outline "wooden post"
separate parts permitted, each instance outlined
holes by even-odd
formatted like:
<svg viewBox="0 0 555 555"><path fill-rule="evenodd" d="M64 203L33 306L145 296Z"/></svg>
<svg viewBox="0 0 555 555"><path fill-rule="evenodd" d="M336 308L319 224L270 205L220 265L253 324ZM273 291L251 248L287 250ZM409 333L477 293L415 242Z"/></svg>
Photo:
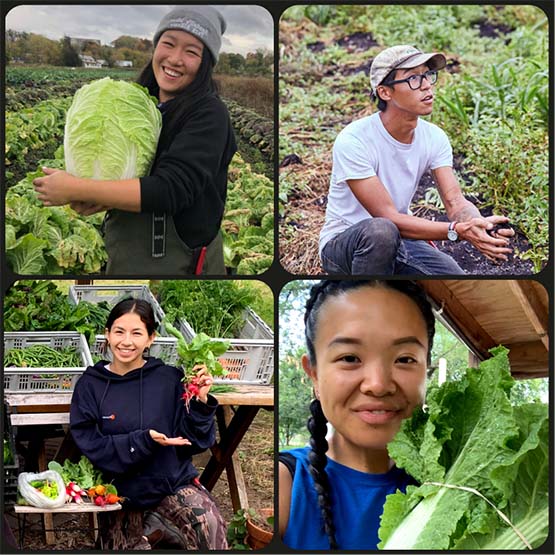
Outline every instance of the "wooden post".
<svg viewBox="0 0 555 555"><path fill-rule="evenodd" d="M481 361L477 355L473 352L469 350L468 359L468 366L471 368L478 368L479 365Z"/></svg>
<svg viewBox="0 0 555 555"><path fill-rule="evenodd" d="M233 509L236 511L242 508L248 508L248 498L242 470L238 454L235 452L232 456L230 461L226 467L226 472L229 486ZM232 418L231 406L222 406L224 420L226 429Z"/></svg>
<svg viewBox="0 0 555 555"><path fill-rule="evenodd" d="M43 518L45 534L45 540L47 545L53 545L56 541L53 523L53 517L52 513L43 513ZM38 455L38 463L39 471L43 471L47 470L46 454L45 449L45 443L44 439L42 439Z"/></svg>

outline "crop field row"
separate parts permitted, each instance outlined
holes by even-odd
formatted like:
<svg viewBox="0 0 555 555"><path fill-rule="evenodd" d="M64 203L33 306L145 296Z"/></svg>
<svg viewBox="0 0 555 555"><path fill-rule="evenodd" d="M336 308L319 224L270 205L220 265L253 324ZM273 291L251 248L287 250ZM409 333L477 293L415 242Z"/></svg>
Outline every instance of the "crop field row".
<svg viewBox="0 0 555 555"><path fill-rule="evenodd" d="M100 75L95 71L84 73L61 69L58 95L6 113L6 149L5 153L7 193L6 198L6 244L7 260L14 272L25 275L42 274L78 274L101 273L107 258L100 230L103 218L102 214L86 217L81 216L67 206L46 208L37 200L31 181L43 173L38 169L43 165L64 169L63 138L66 112L71 103L70 90L79 88L68 79L73 73L80 84L82 77L94 78ZM228 196L222 227L226 267L230 273L259 274L266 270L273 261L274 197L272 179L254 171L238 152L230 165ZM265 119L233 103L235 113L242 113L241 126L245 129L249 128L248 136L252 147L268 150L273 143L273 130ZM23 70L8 72L8 83L17 90L28 82L43 83L46 88L58 71ZM257 126L248 127L248 115ZM265 143L263 136L265 131L272 142Z"/></svg>

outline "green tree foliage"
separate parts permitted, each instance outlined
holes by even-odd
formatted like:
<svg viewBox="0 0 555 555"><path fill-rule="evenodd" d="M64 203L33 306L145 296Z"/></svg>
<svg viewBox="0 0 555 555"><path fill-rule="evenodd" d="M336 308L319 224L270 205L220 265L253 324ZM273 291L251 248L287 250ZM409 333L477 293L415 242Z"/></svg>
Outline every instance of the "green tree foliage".
<svg viewBox="0 0 555 555"><path fill-rule="evenodd" d="M266 76L271 76L273 72L273 53L259 48L256 52L248 53L244 57L243 54L222 52L215 70L215 73L233 75Z"/></svg>
<svg viewBox="0 0 555 555"><path fill-rule="evenodd" d="M299 442L308 437L306 424L309 413L309 405L312 394L312 386L310 380L301 367L301 357L306 351L302 333L304 328L302 322L304 311L304 307L310 286L316 281L302 280L295 280L286 284L282 290L279 299L280 342L279 373L279 440L282 447L290 444L294 441Z"/></svg>
<svg viewBox="0 0 555 555"><path fill-rule="evenodd" d="M305 350L300 346L296 351L288 353L280 362L279 381L279 436L280 446L292 445L296 437L308 437L306 425L309 414L309 406L312 396L312 386L309 378L302 369L300 359Z"/></svg>
<svg viewBox="0 0 555 555"><path fill-rule="evenodd" d="M72 67L78 67L82 66L82 62L79 57L78 53L75 49L71 44L69 36L65 36L62 40L62 50L61 57L62 65Z"/></svg>

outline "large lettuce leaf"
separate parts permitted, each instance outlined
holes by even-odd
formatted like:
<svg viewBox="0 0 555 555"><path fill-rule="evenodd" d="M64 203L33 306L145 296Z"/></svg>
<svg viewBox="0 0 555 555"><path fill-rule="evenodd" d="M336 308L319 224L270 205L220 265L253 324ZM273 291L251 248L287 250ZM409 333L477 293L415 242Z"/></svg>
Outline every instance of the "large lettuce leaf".
<svg viewBox="0 0 555 555"><path fill-rule="evenodd" d="M398 493L389 496L384 507L379 534L381 549L526 549L526 544L483 497L472 491L447 487L438 484L468 488L478 492L504 513L532 547L538 547L546 540L548 529L548 407L540 403L513 407L508 398L514 381L510 374L507 350L501 347L493 350L494 356L481 364L478 369L469 369L461 379L430 387L427 399L428 411L417 410L410 420L405 421L389 448L391 457L421 483L421 487L408 487L406 494Z"/></svg>
<svg viewBox="0 0 555 555"><path fill-rule="evenodd" d="M30 172L17 184L8 189L5 200L6 230L6 254L8 262L14 272L25 275L36 274L70 274L95 273L100 271L107 258L102 237L99 231L103 217L102 213L83 218L68 206L52 207L44 207L37 197L32 184L33 178L44 175L41 170L34 172ZM63 169L63 160L41 160L38 164Z"/></svg>
<svg viewBox="0 0 555 555"><path fill-rule="evenodd" d="M72 104L67 113L64 135L64 149L66 170L70 173L82 177L101 179L122 179L147 176L155 155L162 122L161 114L156 105L156 100L148 94L146 89L136 84L123 81L116 81L106 77L82 86L75 94Z"/></svg>

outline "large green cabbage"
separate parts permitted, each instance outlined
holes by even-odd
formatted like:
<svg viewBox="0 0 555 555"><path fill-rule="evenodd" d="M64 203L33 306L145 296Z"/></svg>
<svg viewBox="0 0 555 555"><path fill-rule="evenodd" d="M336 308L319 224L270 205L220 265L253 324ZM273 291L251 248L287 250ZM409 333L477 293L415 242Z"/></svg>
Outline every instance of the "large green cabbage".
<svg viewBox="0 0 555 555"><path fill-rule="evenodd" d="M549 483L548 445L549 429L548 406L540 402L513 406L509 396L514 381L510 374L507 350L501 346L493 350L494 356L481 364L479 369L469 369L461 379L446 382L440 387L433 385L427 395L428 411L416 410L411 419L404 421L400 430L388 447L391 457L420 483L420 487L408 486L406 494L398 493L387 496L379 532L381 549L400 550L502 550L536 548L546 542L549 526ZM510 527L489 503L501 511L514 527Z"/></svg>
<svg viewBox="0 0 555 555"><path fill-rule="evenodd" d="M155 98L149 95L146 89L135 83L116 81L106 77L85 85L76 92L72 104L67 113L64 137L65 166L69 173L82 177L98 179L124 179L144 176L148 174L155 155L162 122L161 114L157 107Z"/></svg>

